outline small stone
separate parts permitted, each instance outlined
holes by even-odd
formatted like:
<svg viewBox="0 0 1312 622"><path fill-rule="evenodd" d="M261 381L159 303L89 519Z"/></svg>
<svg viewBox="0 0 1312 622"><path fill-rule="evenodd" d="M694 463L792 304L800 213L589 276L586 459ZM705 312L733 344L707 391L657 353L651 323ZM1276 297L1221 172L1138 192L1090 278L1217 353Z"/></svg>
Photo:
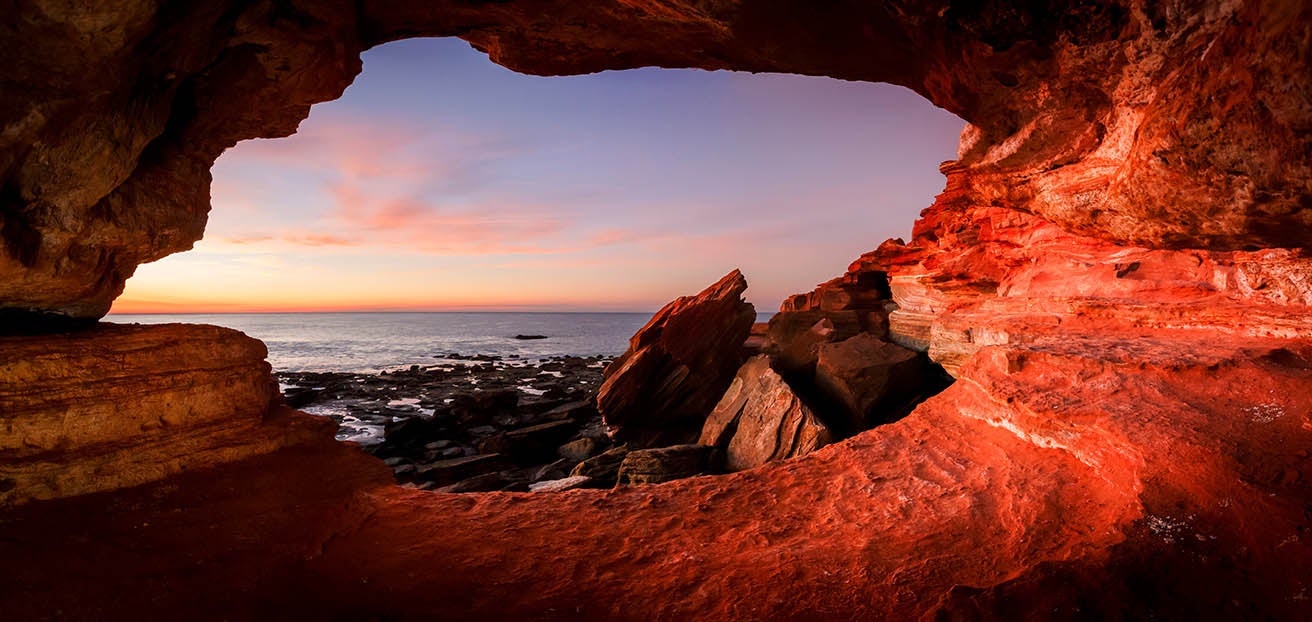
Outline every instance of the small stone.
<svg viewBox="0 0 1312 622"><path fill-rule="evenodd" d="M559 492L581 488L586 486L592 482L592 478L584 476L572 476L560 479L543 481L532 484L528 487L530 492Z"/></svg>

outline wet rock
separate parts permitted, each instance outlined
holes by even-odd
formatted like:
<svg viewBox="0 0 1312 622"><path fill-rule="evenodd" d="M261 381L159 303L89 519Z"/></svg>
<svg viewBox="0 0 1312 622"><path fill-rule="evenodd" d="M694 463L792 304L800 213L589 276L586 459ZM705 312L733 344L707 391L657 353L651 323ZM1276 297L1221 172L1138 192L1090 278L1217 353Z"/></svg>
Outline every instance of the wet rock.
<svg viewBox="0 0 1312 622"><path fill-rule="evenodd" d="M843 423L849 433L864 430L874 425L899 418L920 393L925 380L926 370L923 355L867 334L861 334L840 342L819 346L815 382L817 390L826 397L828 403L836 405L845 417Z"/></svg>
<svg viewBox="0 0 1312 622"><path fill-rule="evenodd" d="M699 441L703 445L721 449L724 454L724 468L731 471L753 468L769 462L806 454L832 441L834 437L830 430L802 401L771 367L768 357L758 355L744 364L706 422Z"/></svg>
<svg viewBox="0 0 1312 622"><path fill-rule="evenodd" d="M741 361L741 349L755 318L754 306L741 300L748 282L735 270L695 296L682 297L668 304L631 338L629 349L606 369L598 397L598 409L612 429L614 438L641 446L655 446L694 441L706 417L724 391Z"/></svg>
<svg viewBox="0 0 1312 622"><path fill-rule="evenodd" d="M660 448L635 450L627 453L618 471L617 479L618 485L651 484L675 480L702 474L707 471L711 448L700 444L688 444Z"/></svg>
<svg viewBox="0 0 1312 622"><path fill-rule="evenodd" d="M432 482L440 486L449 484L478 475L504 470L511 466L503 455L495 454L480 454L476 455L439 461L417 468L415 475L416 480Z"/></svg>
<svg viewBox="0 0 1312 622"><path fill-rule="evenodd" d="M283 403L292 408L301 408L311 404L325 397L326 393L323 387L289 387L282 390Z"/></svg>
<svg viewBox="0 0 1312 622"><path fill-rule="evenodd" d="M560 492L587 487L592 483L592 478L584 476L573 476L560 479L543 481L528 485L529 492Z"/></svg>
<svg viewBox="0 0 1312 622"><path fill-rule="evenodd" d="M580 422L586 421L595 417L598 415L594 401L578 400L564 403L541 414L540 418L551 420L568 419Z"/></svg>
<svg viewBox="0 0 1312 622"><path fill-rule="evenodd" d="M382 456L414 451L422 447L436 438L446 433L444 427L436 420L417 417L412 417L394 421L387 420L384 429L384 444L374 449L374 454Z"/></svg>

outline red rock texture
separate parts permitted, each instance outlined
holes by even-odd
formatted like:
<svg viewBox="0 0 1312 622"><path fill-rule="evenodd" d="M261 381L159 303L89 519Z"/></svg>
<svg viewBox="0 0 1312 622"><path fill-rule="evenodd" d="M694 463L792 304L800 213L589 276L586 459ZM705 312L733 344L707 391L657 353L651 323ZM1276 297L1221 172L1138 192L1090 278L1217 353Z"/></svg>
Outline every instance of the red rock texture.
<svg viewBox="0 0 1312 622"><path fill-rule="evenodd" d="M387 40L427 34L463 36L503 65L544 75L650 65L793 72L903 84L968 121L944 191L917 224L911 242L891 241L856 261L845 275L785 304L786 312L873 310L891 296L888 339L928 354L959 379L905 418L791 461L733 474L606 491L448 495L395 488L381 465L318 434L294 435L267 402L271 385L249 340L215 329L174 328L175 345L142 328L2 341L3 491L9 501L109 490L5 508L0 516L0 610L15 619L269 618L954 619L1312 619L1312 256L1312 70L1312 6L1304 2L839 2L835 3L598 1L400 2L396 0L169 3L117 0L86 5L26 0L7 8L0 100L0 331L37 330L39 315L98 318L138 263L187 248L203 233L211 161L238 139L289 134L312 103L336 96L359 68L358 51ZM205 423L228 407L243 435L234 449ZM126 363L121 378L89 363L91 351Z"/></svg>
<svg viewBox="0 0 1312 622"><path fill-rule="evenodd" d="M247 458L306 440L332 436L334 427L322 419L272 407L278 387L271 376L264 344L231 329L193 325L132 326L107 324L74 334L27 337L0 337L0 506L126 487L170 477L180 472Z"/></svg>
<svg viewBox="0 0 1312 622"><path fill-rule="evenodd" d="M335 444L290 449L133 490L34 504L9 513L0 547L0 606L21 620L47 617L52 602L71 618L189 616L200 608L216 617L341 615L420 618L637 619L1069 618L1305 618L1312 609L1305 596L1312 570L1312 546L1304 513L1311 500L1312 347L1290 348L1287 340L1247 339L1220 344L1184 330L1170 334L1126 332L1075 334L1031 347L986 346L961 370L961 380L906 418L801 458L732 475L605 491L455 495L411 491L388 485L383 466Z"/></svg>
<svg viewBox="0 0 1312 622"><path fill-rule="evenodd" d="M143 0L112 0L85 6L38 0L22 0L6 11L12 26L0 34L11 58L0 70L0 230L0 298L8 315L31 324L38 313L78 319L101 317L138 264L189 248L202 234L208 207L209 166L222 151L242 139L292 133L312 103L337 97L360 69L358 54L369 46L404 37L459 35L512 69L539 74L579 73L647 65L787 72L901 84L966 120L957 166L967 169L986 194L1075 233L1153 248L1306 247L1312 237L1311 72L1307 71L1312 7L1294 0L1165 4L1148 0L946 4L929 0L840 3L814 6L751 0L704 2L638 0L461 2L227 0L166 6Z"/></svg>
<svg viewBox="0 0 1312 622"><path fill-rule="evenodd" d="M606 368L597 398L597 407L615 439L645 448L695 442L705 420L731 381L741 362L742 347L756 318L755 308L741 297L748 283L737 269L694 296L684 296L666 305L631 338L629 349Z"/></svg>

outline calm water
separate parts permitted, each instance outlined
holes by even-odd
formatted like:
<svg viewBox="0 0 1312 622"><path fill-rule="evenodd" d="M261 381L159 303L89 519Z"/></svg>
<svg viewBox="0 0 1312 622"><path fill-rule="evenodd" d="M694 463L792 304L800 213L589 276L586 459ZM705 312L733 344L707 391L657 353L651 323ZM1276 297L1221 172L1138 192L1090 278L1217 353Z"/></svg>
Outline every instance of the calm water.
<svg viewBox="0 0 1312 622"><path fill-rule="evenodd" d="M320 313L108 315L107 322L152 324L177 322L210 324L234 328L263 341L268 346L270 363L277 371L333 371L372 372L417 364L433 364L436 358L455 352L463 355L484 354L535 359L558 355L618 355L626 349L628 338L648 321L650 313L479 313L447 312L439 313ZM516 334L548 335L547 340L514 340Z"/></svg>

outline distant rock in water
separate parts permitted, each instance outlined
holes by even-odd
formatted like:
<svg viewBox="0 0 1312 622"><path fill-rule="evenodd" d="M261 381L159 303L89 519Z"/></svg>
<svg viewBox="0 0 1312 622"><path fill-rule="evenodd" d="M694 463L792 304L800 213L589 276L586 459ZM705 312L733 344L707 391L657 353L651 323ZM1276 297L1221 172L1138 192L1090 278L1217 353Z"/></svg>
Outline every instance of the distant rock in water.
<svg viewBox="0 0 1312 622"><path fill-rule="evenodd" d="M518 334L514 336L514 339L521 340L537 340L546 339L549 337L547 335L527 334Z"/></svg>
<svg viewBox="0 0 1312 622"><path fill-rule="evenodd" d="M743 347L756 316L754 307L741 298L748 285L740 271L735 270L695 296L685 296L669 303L632 337L629 349L606 369L598 397L598 407L617 442L629 442L636 448L653 447L696 442L706 418L728 387L742 361Z"/></svg>

